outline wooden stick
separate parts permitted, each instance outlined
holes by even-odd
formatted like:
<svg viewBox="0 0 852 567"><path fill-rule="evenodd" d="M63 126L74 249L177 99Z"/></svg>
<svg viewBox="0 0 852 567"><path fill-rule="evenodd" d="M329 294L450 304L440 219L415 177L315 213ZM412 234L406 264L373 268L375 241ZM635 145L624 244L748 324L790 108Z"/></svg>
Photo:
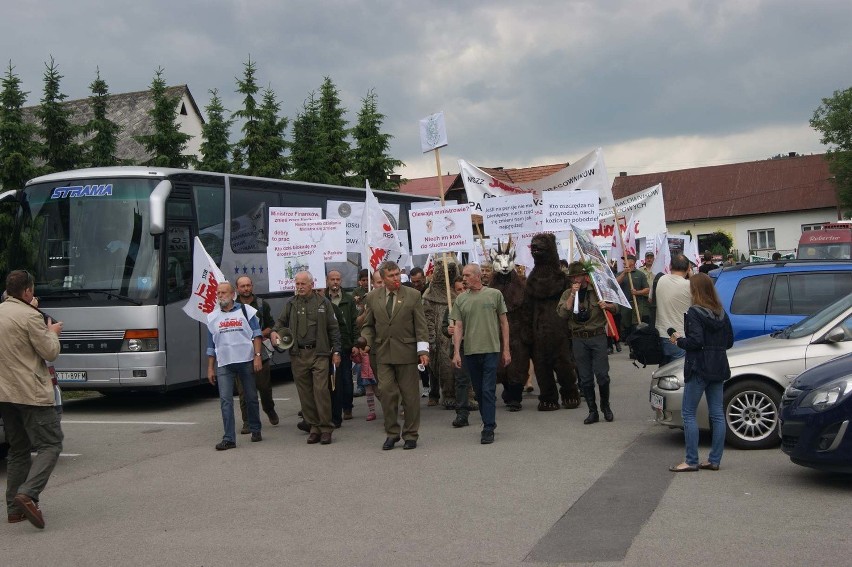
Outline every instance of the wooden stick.
<svg viewBox="0 0 852 567"><path fill-rule="evenodd" d="M623 260L626 269L627 259L627 252L622 234L620 229L617 208L613 206L615 221L615 229L619 237L621 243L623 254ZM632 293L635 289L632 278L630 273L627 273L631 295L633 301L635 313L637 320L637 325L642 323L639 310L637 297ZM626 223L627 219L625 219Z"/></svg>
<svg viewBox="0 0 852 567"><path fill-rule="evenodd" d="M451 288L453 284L449 279L447 256L447 252L442 252L442 259L445 282L446 293L448 304L448 309L452 310ZM441 171L439 148L435 148L435 155L439 194L441 205L443 207L445 203L444 189Z"/></svg>

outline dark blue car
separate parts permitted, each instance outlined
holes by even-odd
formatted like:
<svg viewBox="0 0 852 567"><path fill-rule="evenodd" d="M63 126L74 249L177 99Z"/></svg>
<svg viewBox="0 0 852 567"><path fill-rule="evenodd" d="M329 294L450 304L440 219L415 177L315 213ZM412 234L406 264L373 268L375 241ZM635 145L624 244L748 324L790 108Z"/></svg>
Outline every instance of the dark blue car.
<svg viewBox="0 0 852 567"><path fill-rule="evenodd" d="M781 421L782 449L795 464L835 472L852 473L852 394L852 352L809 369L798 376L787 388L782 399Z"/></svg>

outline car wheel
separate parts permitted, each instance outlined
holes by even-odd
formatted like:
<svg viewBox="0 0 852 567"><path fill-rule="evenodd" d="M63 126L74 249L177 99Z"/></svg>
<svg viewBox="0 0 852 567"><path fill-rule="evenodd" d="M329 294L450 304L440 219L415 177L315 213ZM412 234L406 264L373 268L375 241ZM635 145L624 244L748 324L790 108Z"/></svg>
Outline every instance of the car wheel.
<svg viewBox="0 0 852 567"><path fill-rule="evenodd" d="M724 398L724 406L726 425L726 442L732 446L741 449L765 449L775 447L781 442L777 433L781 391L765 383L755 380L745 380L725 389Z"/></svg>

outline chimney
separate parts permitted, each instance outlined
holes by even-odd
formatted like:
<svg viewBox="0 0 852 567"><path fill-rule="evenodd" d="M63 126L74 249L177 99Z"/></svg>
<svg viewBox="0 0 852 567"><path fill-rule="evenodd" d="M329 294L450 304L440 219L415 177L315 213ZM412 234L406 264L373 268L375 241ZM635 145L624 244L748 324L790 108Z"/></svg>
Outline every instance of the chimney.
<svg viewBox="0 0 852 567"><path fill-rule="evenodd" d="M621 177L625 177L627 176L627 172L623 171L619 173L620 178Z"/></svg>
<svg viewBox="0 0 852 567"><path fill-rule="evenodd" d="M797 157L797 153L795 152L789 152L788 155L788 157L792 158L793 157Z"/></svg>
<svg viewBox="0 0 852 567"><path fill-rule="evenodd" d="M401 174L392 174L388 177L391 182L398 183L401 181Z"/></svg>

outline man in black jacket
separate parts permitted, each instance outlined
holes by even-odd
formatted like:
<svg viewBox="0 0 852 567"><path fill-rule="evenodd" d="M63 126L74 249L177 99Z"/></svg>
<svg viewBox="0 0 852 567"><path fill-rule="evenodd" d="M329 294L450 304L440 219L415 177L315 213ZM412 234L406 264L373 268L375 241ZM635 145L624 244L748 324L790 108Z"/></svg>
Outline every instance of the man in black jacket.
<svg viewBox="0 0 852 567"><path fill-rule="evenodd" d="M342 276L339 271L333 270L327 274L326 297L332 302L340 329L341 341L340 363L336 370L335 388L332 397L332 421L335 427L340 427L343 420L352 420L353 398L353 388L351 354L356 336L355 321L357 314L357 310L354 298L341 288Z"/></svg>

